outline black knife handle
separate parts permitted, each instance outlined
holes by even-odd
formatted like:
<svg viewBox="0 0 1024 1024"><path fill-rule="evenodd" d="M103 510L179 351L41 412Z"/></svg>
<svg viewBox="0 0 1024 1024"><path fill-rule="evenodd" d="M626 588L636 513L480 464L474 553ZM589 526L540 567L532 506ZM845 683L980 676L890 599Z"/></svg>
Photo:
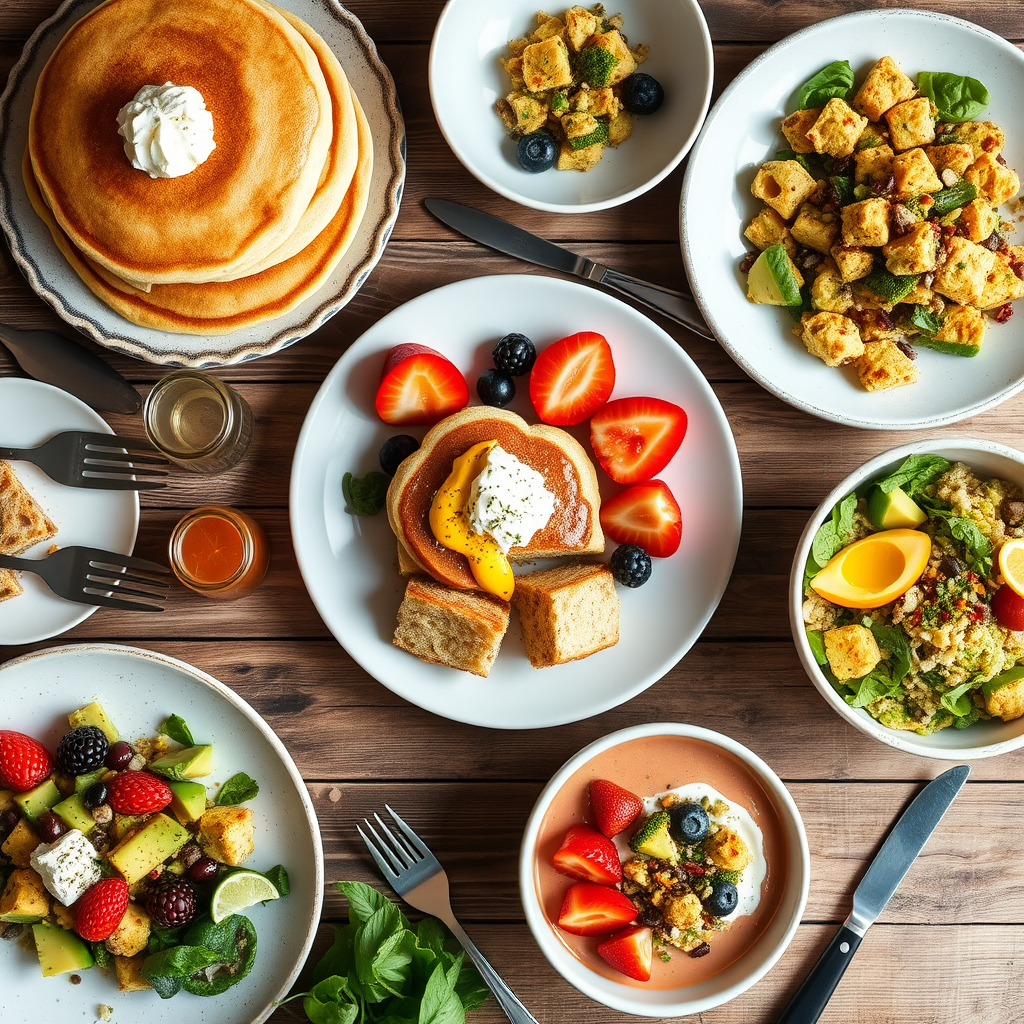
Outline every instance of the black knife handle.
<svg viewBox="0 0 1024 1024"><path fill-rule="evenodd" d="M819 1018L846 970L863 938L844 924L833 939L778 1020L778 1024L814 1024Z"/></svg>
<svg viewBox="0 0 1024 1024"><path fill-rule="evenodd" d="M708 327L695 303L681 293L607 268L599 279L599 284L622 293L659 312L707 340L715 341L715 337Z"/></svg>

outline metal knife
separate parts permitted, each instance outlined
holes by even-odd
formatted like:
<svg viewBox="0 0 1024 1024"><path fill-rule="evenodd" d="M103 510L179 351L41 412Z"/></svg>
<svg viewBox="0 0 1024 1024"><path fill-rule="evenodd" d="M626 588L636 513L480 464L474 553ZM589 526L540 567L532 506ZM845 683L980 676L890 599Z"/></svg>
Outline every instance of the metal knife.
<svg viewBox="0 0 1024 1024"><path fill-rule="evenodd" d="M970 765L960 765L945 772L927 785L904 812L868 868L854 893L852 912L780 1017L777 1024L814 1024L823 1011L869 927L880 915L969 775Z"/></svg>
<svg viewBox="0 0 1024 1024"><path fill-rule="evenodd" d="M439 220L467 237L504 253L537 265L572 275L622 294L649 307L704 338L714 341L714 337L692 299L683 292L665 288L613 270L517 227L510 223L460 203L439 198L428 198L424 201L428 210Z"/></svg>
<svg viewBox="0 0 1024 1024"><path fill-rule="evenodd" d="M72 340L50 330L20 330L0 323L0 340L10 351L23 370L34 378L67 391L95 409L132 415L142 407L142 397L130 383L100 357Z"/></svg>

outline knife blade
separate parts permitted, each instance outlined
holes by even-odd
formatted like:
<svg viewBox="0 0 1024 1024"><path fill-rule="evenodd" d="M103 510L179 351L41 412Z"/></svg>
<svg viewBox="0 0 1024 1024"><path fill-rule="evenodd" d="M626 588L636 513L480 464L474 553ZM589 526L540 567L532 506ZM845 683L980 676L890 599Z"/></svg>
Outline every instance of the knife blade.
<svg viewBox="0 0 1024 1024"><path fill-rule="evenodd" d="M969 775L970 765L958 765L932 780L915 798L903 813L869 866L854 893L852 912L779 1018L778 1024L815 1024L827 1004L866 932L882 912Z"/></svg>
<svg viewBox="0 0 1024 1024"><path fill-rule="evenodd" d="M611 269L491 215L454 201L428 197L423 203L438 220L467 237L505 254L597 284L642 303L704 338L714 341L714 337L692 299L683 292L665 288Z"/></svg>

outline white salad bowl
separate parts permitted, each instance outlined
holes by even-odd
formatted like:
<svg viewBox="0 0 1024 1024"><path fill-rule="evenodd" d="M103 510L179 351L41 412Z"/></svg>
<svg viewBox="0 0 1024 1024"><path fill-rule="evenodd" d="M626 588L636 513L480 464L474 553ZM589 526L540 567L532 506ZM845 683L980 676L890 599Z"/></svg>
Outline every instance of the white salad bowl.
<svg viewBox="0 0 1024 1024"><path fill-rule="evenodd" d="M563 978L585 995L606 1006L622 1012L649 1017L674 1017L701 1013L732 1000L754 985L776 964L795 935L807 901L810 877L810 857L804 826L795 802L778 776L760 757L738 742L718 732L681 723L649 723L626 728L597 739L568 760L543 789L528 819L520 851L519 870L520 892L527 923L544 956ZM555 797L577 771L598 755L629 741L659 736L676 736L713 745L741 762L768 795L780 823L785 864L770 866L769 877L785 878L785 889L771 922L745 954L710 978L682 987L662 989L646 988L633 983L619 982L595 973L573 954L559 936L556 926L546 915L537 891L537 846L546 816Z"/></svg>
<svg viewBox="0 0 1024 1024"><path fill-rule="evenodd" d="M839 483L825 498L809 519L797 546L791 570L790 587L790 617L793 636L805 671L826 702L845 720L864 733L899 750L939 759L957 760L986 758L1024 747L1024 717L1013 721L979 721L964 729L946 728L927 736L888 728L872 718L866 710L850 707L820 670L806 636L802 615L804 570L817 529L841 499L870 480L880 478L895 469L910 455L935 454L954 462L965 462L981 479L1002 478L1024 488L1024 453L999 444L969 437L945 437L919 441L889 450L870 460Z"/></svg>
<svg viewBox="0 0 1024 1024"><path fill-rule="evenodd" d="M640 69L656 78L665 89L665 102L654 115L634 117L632 137L618 149L607 149L598 165L586 173L551 171L531 174L518 165L515 140L508 136L494 103L511 91L509 77L498 62L512 39L527 36L536 26L537 0L449 0L437 22L430 51L429 86L434 112L443 135L462 164L488 188L520 204L549 212L582 213L609 208L627 202L652 188L676 167L694 142L708 108L713 80L713 51L708 29L697 0L625 0L607 5L608 11L624 15L623 31L631 45L648 43L651 53ZM569 1L547 8L556 17L573 4Z"/></svg>

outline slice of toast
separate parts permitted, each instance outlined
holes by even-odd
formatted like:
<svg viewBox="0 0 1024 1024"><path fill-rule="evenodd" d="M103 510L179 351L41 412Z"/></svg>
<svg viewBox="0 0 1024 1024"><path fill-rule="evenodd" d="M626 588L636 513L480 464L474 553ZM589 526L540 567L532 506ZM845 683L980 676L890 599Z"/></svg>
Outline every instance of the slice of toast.
<svg viewBox="0 0 1024 1024"><path fill-rule="evenodd" d="M17 477L8 462L0 460L0 553L18 555L34 545L56 536L57 528ZM0 602L19 595L24 591L14 571L0 568Z"/></svg>

